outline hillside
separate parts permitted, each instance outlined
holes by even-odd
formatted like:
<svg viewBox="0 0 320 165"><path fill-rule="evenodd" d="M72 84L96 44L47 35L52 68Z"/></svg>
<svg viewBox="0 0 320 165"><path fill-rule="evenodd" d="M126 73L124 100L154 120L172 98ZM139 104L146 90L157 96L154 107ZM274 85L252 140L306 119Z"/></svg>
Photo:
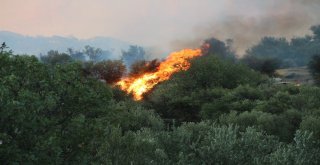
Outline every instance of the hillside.
<svg viewBox="0 0 320 165"><path fill-rule="evenodd" d="M97 37L89 39L79 39L72 37L68 37L54 36L50 37L36 36L27 36L11 32L5 31L0 31L0 43L4 42L17 54L30 54L38 56L40 54L46 53L50 50L57 50L61 52L65 52L68 48L72 48L76 50L80 50L84 48L84 46L88 45L111 51L114 57L120 56L121 50L125 50L129 47L130 43L116 39L108 37Z"/></svg>

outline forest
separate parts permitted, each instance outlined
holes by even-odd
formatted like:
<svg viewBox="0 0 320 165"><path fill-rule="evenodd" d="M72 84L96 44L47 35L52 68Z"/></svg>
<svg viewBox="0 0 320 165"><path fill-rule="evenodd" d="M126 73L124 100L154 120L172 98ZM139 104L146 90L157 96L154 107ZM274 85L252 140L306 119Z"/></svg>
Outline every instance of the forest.
<svg viewBox="0 0 320 165"><path fill-rule="evenodd" d="M137 75L151 71L158 66L161 60L148 61L144 58L145 52L142 47L133 46L122 52L123 56L120 60L109 60L101 57L103 50L89 46L80 51L70 49L66 52L51 51L39 58L31 55L16 55L4 42L0 49L0 164L291 164L320 164L320 26L311 26L312 35L288 40L284 38L266 37L247 50L244 58L238 58L229 43L213 38L204 41L210 45L202 56L190 60L191 65L189 69L173 74L171 78L158 84L151 90L143 95L143 100L134 101L131 96L113 84L126 75ZM307 65L314 80L314 84L278 84L274 82L275 69Z"/></svg>

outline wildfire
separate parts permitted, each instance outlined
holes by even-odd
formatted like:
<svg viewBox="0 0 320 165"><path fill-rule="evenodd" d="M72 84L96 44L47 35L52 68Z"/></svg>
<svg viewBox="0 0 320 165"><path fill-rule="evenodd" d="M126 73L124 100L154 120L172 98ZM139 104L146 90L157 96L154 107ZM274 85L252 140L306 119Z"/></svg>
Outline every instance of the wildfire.
<svg viewBox="0 0 320 165"><path fill-rule="evenodd" d="M171 53L165 61L161 62L156 71L151 73L145 73L141 75L134 77L127 77L123 79L116 83L116 85L120 86L121 90L125 90L128 94L132 93L135 100L140 100L143 98L143 94L147 92L152 89L155 85L163 81L168 80L171 76L173 74L182 70L187 70L190 68L190 64L189 60L195 57L203 55L201 49L185 49L180 51Z"/></svg>

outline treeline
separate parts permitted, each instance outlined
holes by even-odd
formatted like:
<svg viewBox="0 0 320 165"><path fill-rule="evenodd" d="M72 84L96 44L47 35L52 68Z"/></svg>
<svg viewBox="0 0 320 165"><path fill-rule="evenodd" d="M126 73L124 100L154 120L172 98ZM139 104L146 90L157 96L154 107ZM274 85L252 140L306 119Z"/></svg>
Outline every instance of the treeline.
<svg viewBox="0 0 320 165"><path fill-rule="evenodd" d="M0 50L0 163L5 164L320 164L320 88L316 86L275 85L267 76L253 70L231 57L233 53L226 43L212 39L205 42L220 43L220 52L213 52L219 49L209 49L204 56L193 60L190 70L180 72L145 95L143 101L137 102L133 101L130 96L117 88L99 80L101 75L105 75L105 81L119 78L112 76L121 74L116 71L123 69L124 65L120 60L118 65L115 61L93 62L93 66L87 66L87 62L74 61L63 63L43 63L33 56L18 56L7 50L3 44ZM153 69L144 67L139 68L137 63L136 70L133 74L139 74L142 69ZM158 66L155 60L152 65Z"/></svg>
<svg viewBox="0 0 320 165"><path fill-rule="evenodd" d="M87 45L83 50L79 51L74 50L70 47L66 53L51 50L46 54L40 55L39 60L43 63L47 65L52 67L56 65L63 65L72 63L76 62L82 64L82 68L87 76L92 76L96 78L104 81L110 84L118 81L125 75L129 72L133 73L143 71L140 67L147 63L145 60L145 52L142 47L138 46L131 45L127 50L122 50L122 55L120 59L112 60L110 58L110 51L105 51L99 48L97 48Z"/></svg>
<svg viewBox="0 0 320 165"><path fill-rule="evenodd" d="M274 71L279 68L287 68L294 67L307 66L312 58L316 55L320 55L320 25L317 25L310 28L312 35L307 35L303 37L295 37L290 40L284 38L267 36L263 38L256 44L249 48L242 57L237 61L245 64L251 68L269 76L274 76ZM225 42L220 41L216 39L209 39L204 43L210 43L209 52L213 53L218 56L222 57L223 59L227 58L235 60L237 55L232 51L232 47L233 41L230 39Z"/></svg>
<svg viewBox="0 0 320 165"><path fill-rule="evenodd" d="M312 60L314 55L320 55L320 25L310 27L313 35L307 35L303 37L296 37L289 40L285 38L279 38L267 36L263 38L256 44L247 50L243 57L240 58L233 50L233 42L231 38L224 42L214 38L205 40L203 49L206 54L214 54L220 58L236 62L242 63L253 69L269 76L274 76L275 69L284 68L307 66L310 60ZM41 61L47 64L59 64L75 61L89 62L94 63L111 60L111 52L107 50L101 50L103 49L93 47L88 45L82 50L74 50L70 48L64 53L53 50L50 51L46 54L40 56ZM126 50L122 50L122 55L116 60L122 60L123 64L125 65L128 72L134 67L138 66L136 63L146 62L146 52L142 47L132 45ZM208 47L204 46L206 45L211 45Z"/></svg>
<svg viewBox="0 0 320 165"><path fill-rule="evenodd" d="M312 31L312 35L307 35L304 37L295 37L288 41L286 38L266 37L262 38L261 41L246 51L245 56L243 60L248 63L253 67L258 68L263 60L268 60L271 65L276 65L282 68L302 66L306 66L315 54L319 54L320 50L320 25L316 25L318 26L313 26L309 29Z"/></svg>
<svg viewBox="0 0 320 165"><path fill-rule="evenodd" d="M43 63L51 65L62 64L71 62L75 61L86 62L93 62L93 63L110 60L111 52L107 50L104 50L87 45L88 46L85 46L83 50L75 50L71 48L70 48L65 52L60 52L55 50L51 50L45 54L41 54L39 58ZM145 51L142 47L133 45L129 45L131 46L127 49L129 50L122 50L122 54L120 58L124 63L126 66L130 67L134 62L144 60L146 55Z"/></svg>

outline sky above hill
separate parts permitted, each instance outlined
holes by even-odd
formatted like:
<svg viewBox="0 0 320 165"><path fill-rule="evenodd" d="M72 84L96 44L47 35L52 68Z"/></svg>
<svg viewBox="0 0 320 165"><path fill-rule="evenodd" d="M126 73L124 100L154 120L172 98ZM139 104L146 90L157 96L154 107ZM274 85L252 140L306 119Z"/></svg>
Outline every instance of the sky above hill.
<svg viewBox="0 0 320 165"><path fill-rule="evenodd" d="M303 35L307 33L311 25L320 23L318 18L320 6L320 1L316 0L270 0L266 1L258 0L145 0L36 0L1 0L0 4L1 8L0 13L1 18L0 23L0 30L4 30L34 36L40 35L45 36L59 35L64 36L72 36L84 39L99 36L109 36L141 45L161 48L174 49L185 47L193 47L198 46L203 39L214 36L222 40L229 38L235 39L235 49L242 52L251 44L257 41L264 35L283 36L290 37Z"/></svg>

